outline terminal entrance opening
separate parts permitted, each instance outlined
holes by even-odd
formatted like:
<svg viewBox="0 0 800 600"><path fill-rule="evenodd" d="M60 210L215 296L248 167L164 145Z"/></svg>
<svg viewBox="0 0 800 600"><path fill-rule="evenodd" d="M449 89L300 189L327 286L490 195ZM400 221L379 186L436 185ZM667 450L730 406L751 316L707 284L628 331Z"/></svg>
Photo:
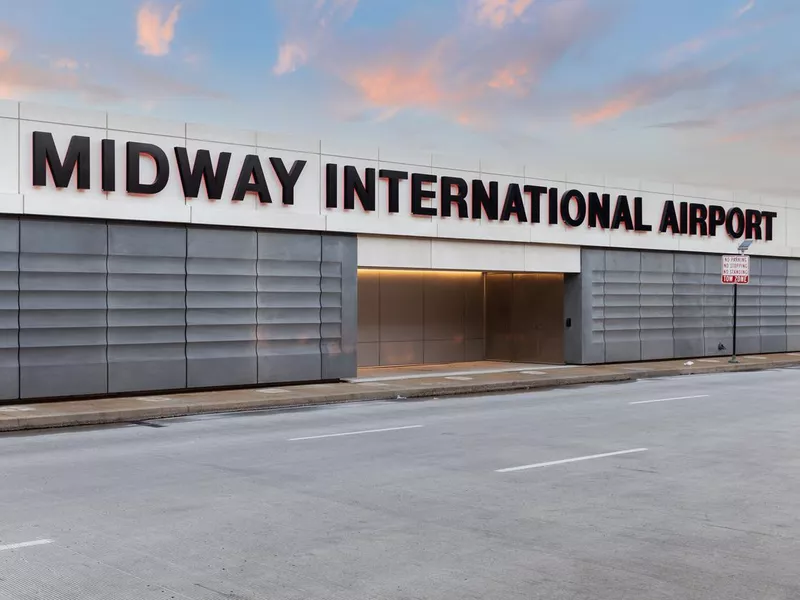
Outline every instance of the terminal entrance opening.
<svg viewBox="0 0 800 600"><path fill-rule="evenodd" d="M487 273L485 277L486 333L485 359L529 363L551 363L556 364L564 362L563 339L563 314L564 280L562 274L510 273Z"/></svg>
<svg viewBox="0 0 800 600"><path fill-rule="evenodd" d="M358 362L360 367L415 365L484 361L564 364L563 325L564 278L562 274L360 269L358 273Z"/></svg>

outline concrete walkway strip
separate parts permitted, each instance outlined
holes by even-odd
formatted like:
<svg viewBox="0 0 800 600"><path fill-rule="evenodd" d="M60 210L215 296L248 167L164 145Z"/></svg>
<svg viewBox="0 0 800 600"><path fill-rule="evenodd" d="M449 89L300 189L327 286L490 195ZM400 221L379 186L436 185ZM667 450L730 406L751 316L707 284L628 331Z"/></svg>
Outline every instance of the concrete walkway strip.
<svg viewBox="0 0 800 600"><path fill-rule="evenodd" d="M800 369L800 353L786 353L748 360L743 355L741 362L733 364L721 357L719 364L698 361L691 366L676 360L616 365L559 366L527 364L506 368L450 371L446 369L388 377L364 378L336 383L195 392L184 395L177 391L160 395L85 399L78 398L67 401L16 402L4 406L0 401L0 432L119 423L213 413L262 410L291 406L307 406L351 402L441 398L453 396L543 390L568 386L641 381L663 382L688 375L761 371L773 369Z"/></svg>
<svg viewBox="0 0 800 600"><path fill-rule="evenodd" d="M438 371L440 372L432 371L423 373L419 373L396 375L389 375L381 377L360 377L347 380L348 382L354 383L384 382L417 379L439 378L446 374L447 377L462 376L468 376L489 375L509 373L518 373L523 371L530 370L533 365L503 368L447 372ZM566 369L576 368L576 365L542 365L535 368L550 371L558 371Z"/></svg>
<svg viewBox="0 0 800 600"><path fill-rule="evenodd" d="M699 395L678 397L668 398L649 400L630 402L629 404L631 405L648 404L665 402L696 399L707 398L710 396L706 394L707 395Z"/></svg>
<svg viewBox="0 0 800 600"><path fill-rule="evenodd" d="M648 448L637 448L628 450L579 457L561 460L545 462L496 470L497 473L508 473L565 464L590 460L624 455L636 453L646 452Z"/></svg>
<svg viewBox="0 0 800 600"><path fill-rule="evenodd" d="M350 436L380 433L422 428L424 425L412 425L410 426L405 426L399 427L378 429L357 431L322 435L302 437L289 439L289 441L303 441L330 438Z"/></svg>
<svg viewBox="0 0 800 600"><path fill-rule="evenodd" d="M53 543L53 540L47 539L41 539L32 541L5 545L0 545L0 552L36 546L45 545Z"/></svg>

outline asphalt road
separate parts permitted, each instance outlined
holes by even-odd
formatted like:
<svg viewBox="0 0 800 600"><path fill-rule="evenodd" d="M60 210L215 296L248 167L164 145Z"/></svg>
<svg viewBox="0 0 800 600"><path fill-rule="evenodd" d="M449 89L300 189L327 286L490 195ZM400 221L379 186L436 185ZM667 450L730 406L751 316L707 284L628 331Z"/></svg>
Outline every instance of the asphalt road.
<svg viewBox="0 0 800 600"><path fill-rule="evenodd" d="M120 427L0 436L0 599L5 600L126 600L175 599L215 600L576 599L682 599L759 600L800 598L800 370L687 377L531 393L441 400L384 402L309 409L180 419Z"/></svg>

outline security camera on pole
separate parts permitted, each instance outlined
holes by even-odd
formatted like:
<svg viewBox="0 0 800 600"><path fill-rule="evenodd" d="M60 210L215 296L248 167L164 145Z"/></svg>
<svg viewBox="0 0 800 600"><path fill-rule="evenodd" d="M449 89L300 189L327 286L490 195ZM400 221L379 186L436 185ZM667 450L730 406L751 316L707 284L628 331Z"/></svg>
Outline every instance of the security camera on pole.
<svg viewBox="0 0 800 600"><path fill-rule="evenodd" d="M737 342L737 319L738 297L738 285L741 284L745 285L749 284L750 264L750 259L745 254L752 244L752 240L746 240L738 246L739 255L723 255L722 260L722 284L734 285L733 320L733 343L731 363L737 363L736 340Z"/></svg>

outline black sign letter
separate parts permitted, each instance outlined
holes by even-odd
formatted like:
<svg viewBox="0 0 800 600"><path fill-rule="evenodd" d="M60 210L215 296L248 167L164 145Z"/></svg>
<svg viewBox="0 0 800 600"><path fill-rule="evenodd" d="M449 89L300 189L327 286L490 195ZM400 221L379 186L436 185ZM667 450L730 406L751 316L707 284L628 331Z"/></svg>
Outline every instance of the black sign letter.
<svg viewBox="0 0 800 600"><path fill-rule="evenodd" d="M745 216L743 210L737 207L733 207L728 213L726 219L726 230L729 236L734 239L739 239L744 235L745 227Z"/></svg>
<svg viewBox="0 0 800 600"><path fill-rule="evenodd" d="M468 183L462 178L443 176L441 179L441 217L450 217L452 210L452 204L457 204L459 218L469 218L468 206L466 200L468 193Z"/></svg>
<svg viewBox="0 0 800 600"><path fill-rule="evenodd" d="M112 192L116 190L115 179L115 141L110 139L103 139L101 143L101 148L102 184L102 190L106 192Z"/></svg>
<svg viewBox="0 0 800 600"><path fill-rule="evenodd" d="M137 142L127 142L127 184L126 188L128 193L135 194L152 195L161 192L166 186L169 180L169 161L164 151L156 145ZM156 173L154 181L149 184L145 184L140 181L141 174L140 169L140 163L141 155L147 155L153 159Z"/></svg>
<svg viewBox="0 0 800 600"><path fill-rule="evenodd" d="M174 147L185 198L195 198L199 196L201 183L205 182L207 195L210 200L217 200L221 199L231 158L231 152L221 152L218 157L216 171L212 163L210 151L204 149L198 150L195 156L194 164L190 166L187 148L181 147Z"/></svg>
<svg viewBox="0 0 800 600"><path fill-rule="evenodd" d="M438 179L436 175L414 173L411 178L412 184L412 214L423 216L437 216L437 209L434 207L423 206L423 200L428 199L435 199L436 195L435 191L428 189L423 189L423 184L435 184Z"/></svg>
<svg viewBox="0 0 800 600"><path fill-rule="evenodd" d="M647 232L652 231L652 226L644 223L643 218L643 199L640 197L635 197L634 202L634 215L635 219L634 230L636 231Z"/></svg>
<svg viewBox="0 0 800 600"><path fill-rule="evenodd" d="M624 224L626 230L634 230L633 221L627 196L623 195L619 195L617 201L612 222L611 229L618 229Z"/></svg>
<svg viewBox="0 0 800 600"><path fill-rule="evenodd" d="M726 212L724 207L717 205L711 205L709 208L708 233L710 237L715 237L717 228L725 223Z"/></svg>
<svg viewBox="0 0 800 600"><path fill-rule="evenodd" d="M270 162L274 171L280 182L282 187L282 201L284 205L294 205L294 192L295 186L308 161L300 160L294 161L291 171L287 171L284 163L281 158L271 157Z"/></svg>
<svg viewBox="0 0 800 600"><path fill-rule="evenodd" d="M595 229L599 224L601 228L606 229L610 228L610 194L602 194L602 197L595 192L590 192L588 199L588 226Z"/></svg>
<svg viewBox="0 0 800 600"><path fill-rule="evenodd" d="M379 178L388 180L388 201L389 213L399 213L399 184L401 180L407 180L409 176L407 172L383 169L379 173Z"/></svg>
<svg viewBox="0 0 800 600"><path fill-rule="evenodd" d="M530 207L531 217L530 219L531 223L541 223L541 196L547 193L547 188L542 186L525 185L523 189L525 194L530 194Z"/></svg>
<svg viewBox="0 0 800 600"><path fill-rule="evenodd" d="M762 229L761 227L762 215L761 211L748 209L745 216L746 224L746 239L762 240Z"/></svg>
<svg viewBox="0 0 800 600"><path fill-rule="evenodd" d="M660 225L659 228L659 233L667 233L668 231L674 235L676 234L680 234L680 227L674 203L674 201L670 200L665 202Z"/></svg>
<svg viewBox="0 0 800 600"><path fill-rule="evenodd" d="M570 226L575 227L582 225L586 217L587 211L586 200L582 193L578 190L573 189L568 191L562 196L561 203L561 216L563 221ZM577 207L577 214L574 218L571 213L571 208L573 199Z"/></svg>
<svg viewBox="0 0 800 600"><path fill-rule="evenodd" d="M46 171L49 166L56 188L65 188L69 185L77 165L77 188L85 190L90 189L90 138L85 136L72 136L63 163L61 163L52 133L35 131L33 135L33 186L46 186L47 182Z"/></svg>
<svg viewBox="0 0 800 600"><path fill-rule="evenodd" d="M708 216L708 210L705 205L691 202L689 210L689 234L694 235L707 236L708 234L707 222Z"/></svg>
<svg viewBox="0 0 800 600"><path fill-rule="evenodd" d="M770 242L773 238L773 219L778 216L776 212L765 211L762 213L766 222L765 225L765 240Z"/></svg>
<svg viewBox="0 0 800 600"><path fill-rule="evenodd" d="M509 185L500 221L509 221L512 214L516 216L519 223L527 222L527 217L521 191L519 184L513 183Z"/></svg>
<svg viewBox="0 0 800 600"><path fill-rule="evenodd" d="M271 203L272 201L267 182L260 158L256 155L251 154L246 156L239 176L232 200L235 201L243 201L246 193L258 193L260 203Z"/></svg>
<svg viewBox="0 0 800 600"><path fill-rule="evenodd" d="M476 179L472 181L472 219L481 220L484 210L488 219L492 221L498 220L499 210L499 189L498 182L494 181L490 181L488 192L483 181Z"/></svg>
<svg viewBox="0 0 800 600"><path fill-rule="evenodd" d="M330 163L326 165L326 208L336 208L338 205L338 165Z"/></svg>

